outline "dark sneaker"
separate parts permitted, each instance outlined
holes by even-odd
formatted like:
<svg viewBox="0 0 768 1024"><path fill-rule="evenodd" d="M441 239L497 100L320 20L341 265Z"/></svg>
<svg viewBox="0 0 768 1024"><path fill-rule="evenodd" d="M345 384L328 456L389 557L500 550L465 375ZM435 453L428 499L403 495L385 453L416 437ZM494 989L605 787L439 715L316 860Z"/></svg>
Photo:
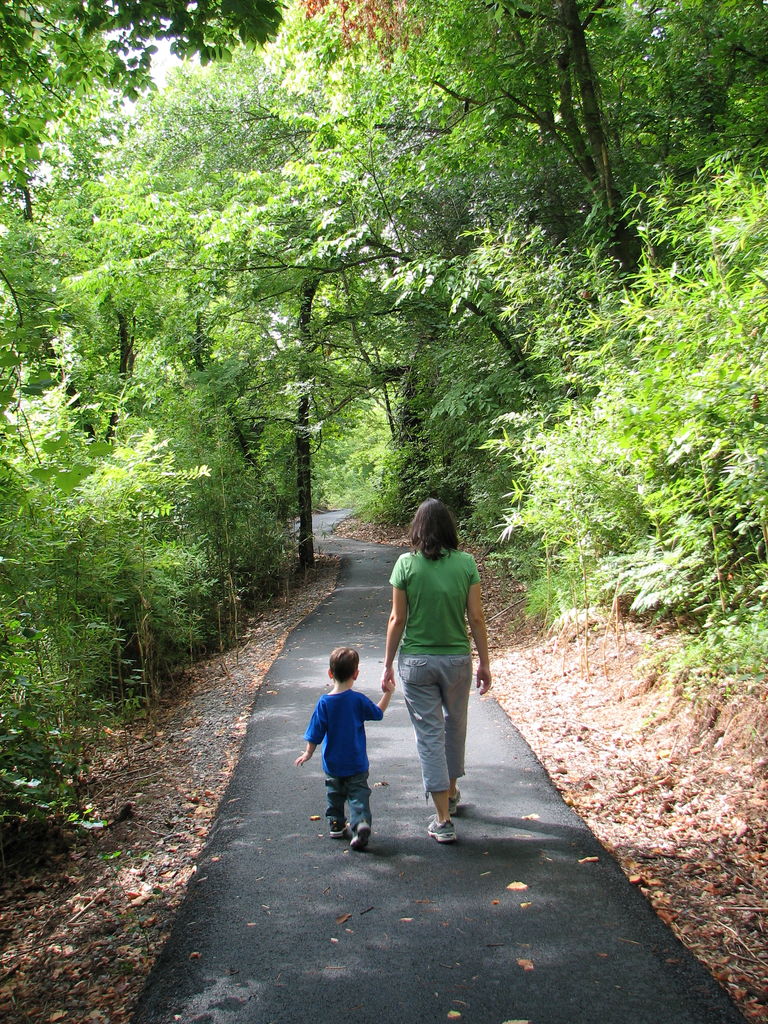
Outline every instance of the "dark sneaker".
<svg viewBox="0 0 768 1024"><path fill-rule="evenodd" d="M349 837L350 833L348 825L345 821L331 820L330 823L330 837L336 839L345 839Z"/></svg>
<svg viewBox="0 0 768 1024"><path fill-rule="evenodd" d="M437 815L429 821L427 832L440 843L452 843L456 841L456 832L452 821L448 821L441 823L438 820Z"/></svg>
<svg viewBox="0 0 768 1024"><path fill-rule="evenodd" d="M367 847L371 831L371 826L367 822L363 821L356 826L355 833L350 843L351 849L358 850L362 850Z"/></svg>
<svg viewBox="0 0 768 1024"><path fill-rule="evenodd" d="M460 792L457 787L457 789L454 796L452 798L449 794L449 815L452 817L457 813L461 796Z"/></svg>

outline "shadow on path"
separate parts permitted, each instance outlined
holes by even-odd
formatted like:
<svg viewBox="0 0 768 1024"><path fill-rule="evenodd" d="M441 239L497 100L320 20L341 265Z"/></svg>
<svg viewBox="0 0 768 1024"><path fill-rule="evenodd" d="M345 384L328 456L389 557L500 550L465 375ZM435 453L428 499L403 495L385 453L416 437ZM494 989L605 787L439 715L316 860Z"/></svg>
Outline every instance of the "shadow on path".
<svg viewBox="0 0 768 1024"><path fill-rule="evenodd" d="M301 770L293 767L313 704L324 689L329 650L343 642L361 649L360 689L377 699L389 602L388 577L398 551L390 547L342 540L328 534L338 513L316 517L318 547L344 557L339 582L333 594L293 632L257 698L240 759L170 938L146 986L134 1024L304 1024L330 1024L350 1018L361 1024L461 1020L463 1024L501 1024L511 1021L552 1024L733 1024L744 1021L722 990L673 937L576 815L566 806L526 744L494 701L472 696L463 808L457 818L459 843L439 846L425 834L428 819L410 726L399 690L382 722L368 724L374 823L371 846L361 854L327 837L323 815L324 789L319 755Z"/></svg>

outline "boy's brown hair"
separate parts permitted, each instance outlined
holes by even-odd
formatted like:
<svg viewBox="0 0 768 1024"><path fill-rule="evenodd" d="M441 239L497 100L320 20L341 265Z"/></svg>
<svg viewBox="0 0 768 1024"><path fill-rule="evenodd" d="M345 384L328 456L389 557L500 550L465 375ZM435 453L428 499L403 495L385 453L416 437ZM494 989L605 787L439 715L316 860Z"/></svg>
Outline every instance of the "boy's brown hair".
<svg viewBox="0 0 768 1024"><path fill-rule="evenodd" d="M359 654L355 649L344 647L340 647L333 650L330 656L329 667L334 679L339 683L343 683L353 677L359 666Z"/></svg>

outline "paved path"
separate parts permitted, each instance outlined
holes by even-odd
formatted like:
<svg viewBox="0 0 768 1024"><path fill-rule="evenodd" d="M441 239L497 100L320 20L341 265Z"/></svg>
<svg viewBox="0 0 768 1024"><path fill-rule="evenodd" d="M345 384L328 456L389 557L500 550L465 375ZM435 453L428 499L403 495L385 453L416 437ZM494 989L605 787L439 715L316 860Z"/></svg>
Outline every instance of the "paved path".
<svg viewBox="0 0 768 1024"><path fill-rule="evenodd" d="M469 1024L529 1021L535 1024L733 1024L744 1022L722 991L674 939L583 824L563 802L532 753L494 701L471 697L467 776L461 786L466 802L457 820L459 843L439 846L424 833L428 819L411 732L401 695L397 692L383 722L368 724L374 827L370 848L361 854L326 836L325 822L310 819L324 811L322 770L319 755L301 770L293 766L312 707L323 690L329 650L342 643L358 646L363 655L358 686L376 700L389 598L388 574L398 552L390 547L333 539L326 534L334 516L319 517L320 548L345 555L337 590L291 634L255 705L242 755L170 939L149 980L134 1024L336 1024L345 1020L366 1024L437 1024L453 1019ZM525 883L527 889L509 890L512 882Z"/></svg>

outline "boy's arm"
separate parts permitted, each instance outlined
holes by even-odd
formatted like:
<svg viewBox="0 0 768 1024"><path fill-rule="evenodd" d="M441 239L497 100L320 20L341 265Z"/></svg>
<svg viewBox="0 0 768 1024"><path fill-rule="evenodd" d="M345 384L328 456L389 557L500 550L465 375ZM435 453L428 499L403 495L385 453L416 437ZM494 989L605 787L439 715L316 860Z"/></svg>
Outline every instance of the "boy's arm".
<svg viewBox="0 0 768 1024"><path fill-rule="evenodd" d="M383 712L386 710L390 702L393 690L394 690L394 683L392 683L392 690L386 690L377 704L378 708Z"/></svg>
<svg viewBox="0 0 768 1024"><path fill-rule="evenodd" d="M307 728L304 734L304 738L306 742L306 749L294 762L296 766L303 765L311 758L319 743L323 742L327 729L327 723L323 699L321 698L316 705Z"/></svg>
<svg viewBox="0 0 768 1024"><path fill-rule="evenodd" d="M312 756L317 746L317 743L307 742L306 749L295 761L295 766L300 766L307 762Z"/></svg>

